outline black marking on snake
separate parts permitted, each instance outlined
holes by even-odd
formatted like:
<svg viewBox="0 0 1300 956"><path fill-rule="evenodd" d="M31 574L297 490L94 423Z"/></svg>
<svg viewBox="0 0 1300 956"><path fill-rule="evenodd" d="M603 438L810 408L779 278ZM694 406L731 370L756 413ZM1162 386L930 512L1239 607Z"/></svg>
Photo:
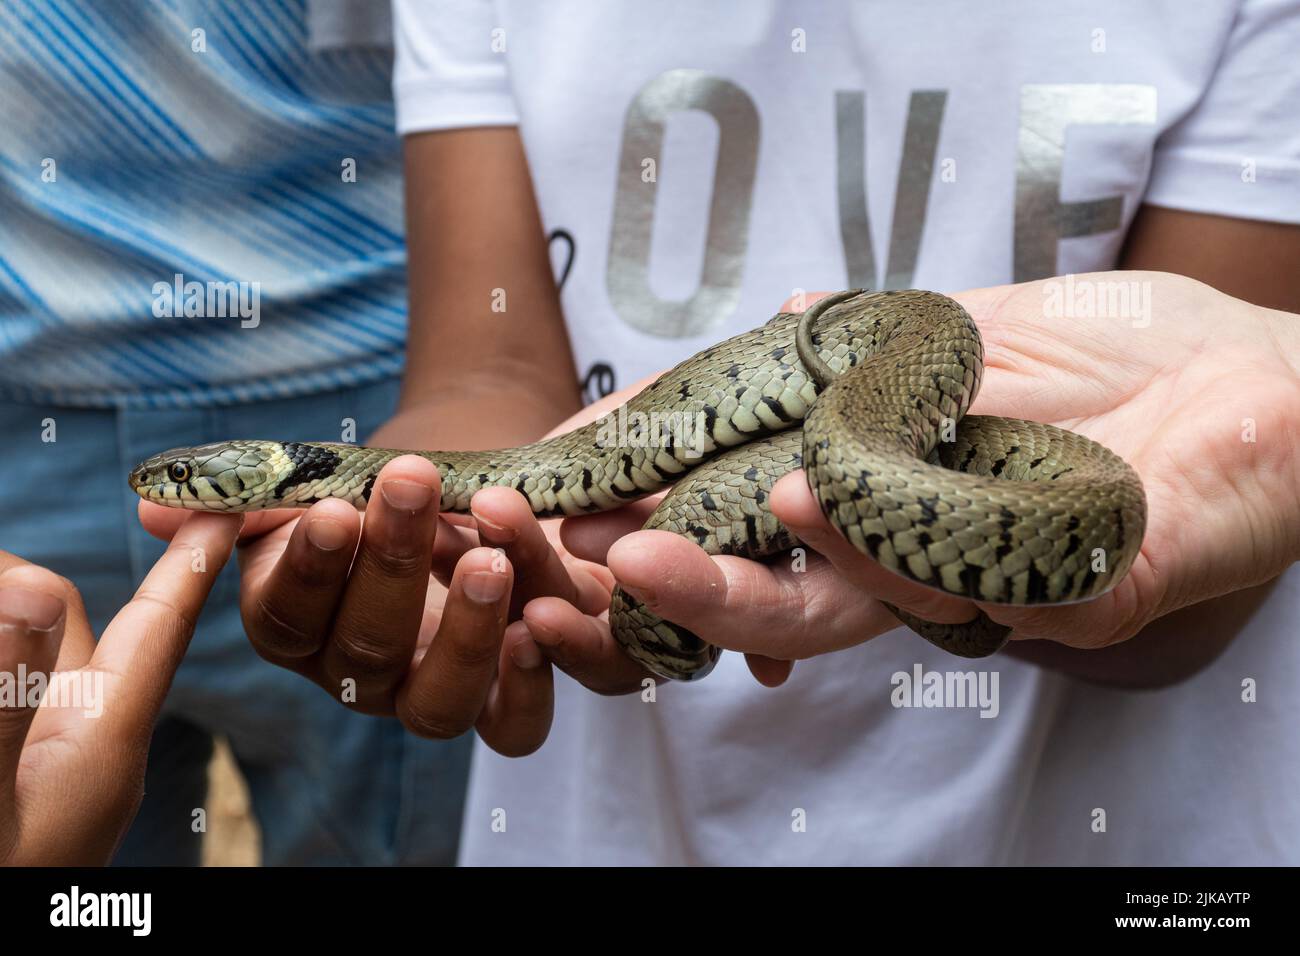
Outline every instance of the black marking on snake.
<svg viewBox="0 0 1300 956"><path fill-rule="evenodd" d="M592 473L589 468L583 468L581 486L584 491L589 491L593 485L594 482Z"/></svg>
<svg viewBox="0 0 1300 956"><path fill-rule="evenodd" d="M1016 523L1016 515L1005 506L1000 506L999 525L1005 531L1009 531Z"/></svg>
<svg viewBox="0 0 1300 956"><path fill-rule="evenodd" d="M733 362L724 374L730 379L737 380L742 370L740 366Z"/></svg>
<svg viewBox="0 0 1300 956"><path fill-rule="evenodd" d="M374 472L368 477L361 494L362 500L368 503L378 476L378 472Z"/></svg>
<svg viewBox="0 0 1300 956"><path fill-rule="evenodd" d="M711 534L710 529L694 524L690 524L686 530L697 539L697 543L702 547Z"/></svg>
<svg viewBox="0 0 1300 956"><path fill-rule="evenodd" d="M752 465L742 474L744 478L749 481L757 481L759 476L758 469Z"/></svg>
<svg viewBox="0 0 1300 956"><path fill-rule="evenodd" d="M616 496L627 499L632 499L643 497L645 493L637 487L631 472L633 466L633 462L630 455L624 454L621 459L622 463L622 472L632 484L633 488L629 491L622 490L616 485L611 483L611 489Z"/></svg>
<svg viewBox="0 0 1300 956"><path fill-rule="evenodd" d="M1067 539L1067 545L1061 556L1063 560L1068 558L1077 552L1082 543L1080 538L1076 534L1070 533ZM1072 522L1076 527L1078 523L1077 518L1072 518Z"/></svg>
<svg viewBox="0 0 1300 956"><path fill-rule="evenodd" d="M1080 525L1080 520L1077 515L1071 515L1068 524L1067 522L1066 532L1071 532L1077 529Z"/></svg>
<svg viewBox="0 0 1300 956"><path fill-rule="evenodd" d="M995 461L991 469L992 476L999 477L1007 464L1007 458L1003 457Z"/></svg>
<svg viewBox="0 0 1300 956"><path fill-rule="evenodd" d="M774 398L764 396L761 401L779 420L785 423L789 423L795 420Z"/></svg>
<svg viewBox="0 0 1300 956"><path fill-rule="evenodd" d="M1115 514L1117 534L1118 538L1116 550L1122 553L1124 549L1125 535L1125 530L1122 509L1116 508L1113 513Z"/></svg>
<svg viewBox="0 0 1300 956"><path fill-rule="evenodd" d="M1096 571L1090 564L1088 570L1084 576L1082 583L1077 593L1080 595L1087 595L1091 590L1092 585L1099 575Z"/></svg>
<svg viewBox="0 0 1300 956"><path fill-rule="evenodd" d="M1026 593L1026 599L1028 603L1043 603L1049 599L1048 590L1048 579L1039 569L1036 562L1031 562L1027 570Z"/></svg>
<svg viewBox="0 0 1300 956"><path fill-rule="evenodd" d="M190 493L194 499L198 500L199 496L197 491L194 485L192 480L185 483Z"/></svg>
<svg viewBox="0 0 1300 956"><path fill-rule="evenodd" d="M655 459L647 457L643 467L652 471L661 481L668 481L674 476L671 474L667 474L660 468Z"/></svg>
<svg viewBox="0 0 1300 956"><path fill-rule="evenodd" d="M937 510L940 500L939 495L935 495L928 498L920 498L916 500L922 511L922 522L928 525L934 524L938 521L939 515Z"/></svg>
<svg viewBox="0 0 1300 956"><path fill-rule="evenodd" d="M1030 469L1037 469L1046 459L1046 455L1033 460L1030 464Z"/></svg>
<svg viewBox="0 0 1300 956"><path fill-rule="evenodd" d="M565 487L565 482L562 476L556 474L552 484L552 490L555 494L559 492Z"/></svg>
<svg viewBox="0 0 1300 956"><path fill-rule="evenodd" d="M281 499L288 489L298 485L327 478L334 474L342 460L339 454L324 446L295 442L282 442L281 447L294 466L293 471L278 484L273 494L275 499Z"/></svg>
<svg viewBox="0 0 1300 956"><path fill-rule="evenodd" d="M703 410L705 417L705 433L711 437L713 436L717 420L717 412L716 408L706 405Z"/></svg>
<svg viewBox="0 0 1300 956"><path fill-rule="evenodd" d="M719 509L717 504L709 492L705 490L700 493L700 498L701 504L706 511L718 511Z"/></svg>
<svg viewBox="0 0 1300 956"><path fill-rule="evenodd" d="M971 597L980 597L980 579L983 569L970 564L965 564L959 573L959 578L965 595Z"/></svg>
<svg viewBox="0 0 1300 956"><path fill-rule="evenodd" d="M697 636L684 628L665 620L661 623L668 627L677 638L677 647L666 641L661 647L656 649L656 654L662 654L665 650L670 656L693 662L698 655L699 651L704 649L705 642Z"/></svg>
<svg viewBox="0 0 1300 956"><path fill-rule="evenodd" d="M755 516L748 513L745 517L745 524L747 541L757 543L758 539L757 521Z"/></svg>

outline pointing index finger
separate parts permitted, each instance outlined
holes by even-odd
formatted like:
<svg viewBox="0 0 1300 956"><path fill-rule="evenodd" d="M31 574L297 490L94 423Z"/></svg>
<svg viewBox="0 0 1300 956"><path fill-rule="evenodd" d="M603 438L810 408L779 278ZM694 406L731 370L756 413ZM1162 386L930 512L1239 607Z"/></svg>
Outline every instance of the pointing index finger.
<svg viewBox="0 0 1300 956"><path fill-rule="evenodd" d="M122 682L115 701L105 714L141 732L154 720L190 640L200 612L221 569L229 558L242 523L237 516L195 513L177 531L170 546L143 581L132 600L112 620L99 643L90 665L115 675Z"/></svg>

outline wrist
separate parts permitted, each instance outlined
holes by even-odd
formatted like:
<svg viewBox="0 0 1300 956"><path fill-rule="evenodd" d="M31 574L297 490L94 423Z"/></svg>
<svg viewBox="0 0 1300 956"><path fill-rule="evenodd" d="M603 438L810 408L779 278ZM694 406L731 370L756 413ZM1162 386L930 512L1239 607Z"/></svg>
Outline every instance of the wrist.
<svg viewBox="0 0 1300 956"><path fill-rule="evenodd" d="M371 443L387 447L434 448L466 450L511 446L535 441L582 406L574 383L568 395L553 382L538 382L534 373L520 374L498 368L491 372L459 371L454 380L445 376L419 376L418 385L408 373L395 414L373 436Z"/></svg>
<svg viewBox="0 0 1300 956"><path fill-rule="evenodd" d="M421 369L408 367L403 377L399 409L415 406L428 406L463 397L472 397L490 402L504 396L512 400L518 398L539 405L544 412L555 417L557 423L581 408L582 402L578 382L566 373L557 378L550 369L539 368L535 362L507 357L495 357L488 366L462 366L451 369Z"/></svg>

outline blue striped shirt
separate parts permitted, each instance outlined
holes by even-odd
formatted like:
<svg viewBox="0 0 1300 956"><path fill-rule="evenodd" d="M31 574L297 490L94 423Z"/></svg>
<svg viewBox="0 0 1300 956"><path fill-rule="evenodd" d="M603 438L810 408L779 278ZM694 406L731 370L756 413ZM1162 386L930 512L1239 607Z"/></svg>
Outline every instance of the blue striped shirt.
<svg viewBox="0 0 1300 956"><path fill-rule="evenodd" d="M405 287L399 144L393 129L390 83L391 59L386 3L359 4L352 0L104 0L5 0L0 18L0 394L12 400L101 407L183 407L246 402L363 384L401 372L405 336ZM360 43L340 40L341 27L370 19L370 32Z"/></svg>

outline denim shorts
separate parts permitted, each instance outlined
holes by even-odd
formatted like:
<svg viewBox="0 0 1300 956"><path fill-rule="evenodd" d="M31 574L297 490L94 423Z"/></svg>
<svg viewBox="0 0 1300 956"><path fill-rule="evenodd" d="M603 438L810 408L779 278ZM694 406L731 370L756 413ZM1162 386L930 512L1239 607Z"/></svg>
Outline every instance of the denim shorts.
<svg viewBox="0 0 1300 956"><path fill-rule="evenodd" d="M396 720L351 713L308 680L260 660L244 636L238 610L238 572L233 558L217 583L167 699L152 747L143 807L116 861L125 864L184 864L197 862L200 836L192 831L193 811L203 804L212 735L226 736L248 782L254 812L262 830L264 864L452 864L455 858L471 749L470 736L447 742L422 740L409 735ZM298 398L210 409L122 411L69 408L0 402L5 474L0 500L0 547L69 577L80 589L97 634L127 600L165 546L142 531L126 478L132 464L162 449L236 437L302 440L339 440L345 418L355 421L355 435L364 437L392 414L399 383L392 381Z"/></svg>

